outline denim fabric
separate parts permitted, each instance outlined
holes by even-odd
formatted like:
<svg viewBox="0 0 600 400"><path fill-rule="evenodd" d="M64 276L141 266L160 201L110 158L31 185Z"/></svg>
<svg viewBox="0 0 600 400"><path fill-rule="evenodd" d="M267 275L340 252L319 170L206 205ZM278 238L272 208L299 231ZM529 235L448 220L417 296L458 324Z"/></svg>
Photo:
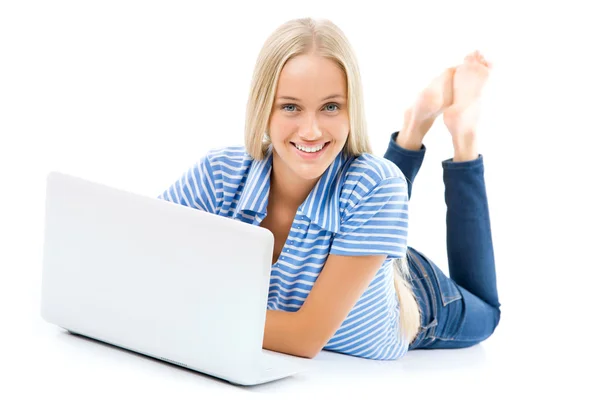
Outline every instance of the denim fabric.
<svg viewBox="0 0 600 400"><path fill-rule="evenodd" d="M445 188L447 249L449 277L421 252L409 246L407 256L412 285L421 311L421 327L419 333L408 349L458 348L472 346L488 338L497 327L500 317L500 305L497 292L494 253L491 235L491 227L484 176L483 158L480 154L476 160L456 163L449 159L442 161L443 177ZM391 136L388 148L384 157L397 165L406 176L410 198L415 178L422 164L426 150L425 145L415 151L402 148L395 141L399 132L394 132Z"/></svg>

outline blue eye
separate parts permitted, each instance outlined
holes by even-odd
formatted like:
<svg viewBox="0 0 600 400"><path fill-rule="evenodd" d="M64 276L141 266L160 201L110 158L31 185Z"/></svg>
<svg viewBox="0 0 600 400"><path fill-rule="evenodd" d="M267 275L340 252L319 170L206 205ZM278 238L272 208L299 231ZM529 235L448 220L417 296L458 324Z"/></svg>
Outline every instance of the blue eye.
<svg viewBox="0 0 600 400"><path fill-rule="evenodd" d="M288 112L293 112L297 111L296 105L292 104L286 104L281 106L281 109ZM334 103L330 103L325 106L326 110L330 112L338 111L340 107L339 106L338 104ZM326 107L334 107L333 109Z"/></svg>

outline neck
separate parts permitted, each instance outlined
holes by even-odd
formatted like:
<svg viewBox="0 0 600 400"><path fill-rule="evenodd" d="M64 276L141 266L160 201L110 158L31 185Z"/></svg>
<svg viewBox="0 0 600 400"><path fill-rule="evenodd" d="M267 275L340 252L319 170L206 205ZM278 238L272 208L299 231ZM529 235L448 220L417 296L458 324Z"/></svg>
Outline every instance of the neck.
<svg viewBox="0 0 600 400"><path fill-rule="evenodd" d="M286 169L285 165L275 158L274 157L270 180L270 195L269 204L279 206L296 211L300 205L304 202L316 183L318 182L318 178L310 180L305 180L293 174L293 172ZM276 199L274 203L271 202L272 199Z"/></svg>

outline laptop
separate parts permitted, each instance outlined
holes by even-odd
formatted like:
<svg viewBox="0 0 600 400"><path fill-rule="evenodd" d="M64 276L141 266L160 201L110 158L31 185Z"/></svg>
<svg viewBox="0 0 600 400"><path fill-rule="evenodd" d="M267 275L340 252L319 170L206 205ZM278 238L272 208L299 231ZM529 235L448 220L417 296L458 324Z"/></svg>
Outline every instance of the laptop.
<svg viewBox="0 0 600 400"><path fill-rule="evenodd" d="M288 377L307 370L311 360L262 349L274 238L268 229L163 200L132 193L52 170L47 176L41 307L41 315L44 320L70 332L206 374L239 385L255 385Z"/></svg>

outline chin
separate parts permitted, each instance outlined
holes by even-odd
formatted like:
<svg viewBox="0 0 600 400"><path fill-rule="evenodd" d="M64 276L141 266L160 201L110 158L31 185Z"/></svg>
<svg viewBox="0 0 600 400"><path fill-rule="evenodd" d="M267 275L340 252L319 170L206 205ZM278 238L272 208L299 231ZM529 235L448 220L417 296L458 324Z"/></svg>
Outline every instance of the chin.
<svg viewBox="0 0 600 400"><path fill-rule="evenodd" d="M288 154L287 164L300 178L307 180L314 180L319 178L329 167L333 162L338 154L338 152L334 153L335 149L328 149L328 151L321 159L314 161L307 161L299 160L295 154Z"/></svg>
<svg viewBox="0 0 600 400"><path fill-rule="evenodd" d="M334 148L335 144L331 143L324 148L324 152L321 157L315 160L308 160L298 157L297 150L294 145L288 142L289 143L283 143L275 148L277 155L281 162L287 166L287 168L300 178L306 180L314 180L319 178L328 168L342 149L338 149ZM285 151L279 151L283 145Z"/></svg>

